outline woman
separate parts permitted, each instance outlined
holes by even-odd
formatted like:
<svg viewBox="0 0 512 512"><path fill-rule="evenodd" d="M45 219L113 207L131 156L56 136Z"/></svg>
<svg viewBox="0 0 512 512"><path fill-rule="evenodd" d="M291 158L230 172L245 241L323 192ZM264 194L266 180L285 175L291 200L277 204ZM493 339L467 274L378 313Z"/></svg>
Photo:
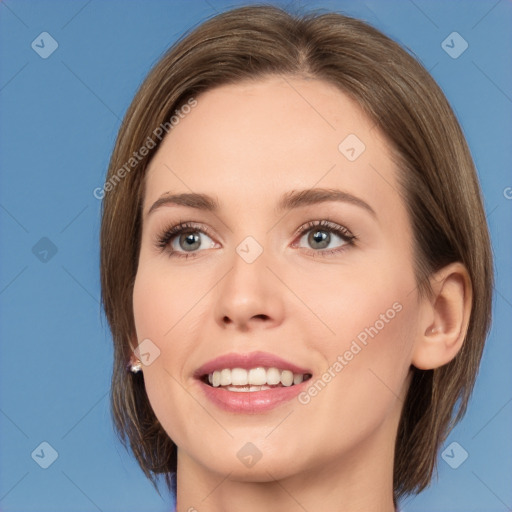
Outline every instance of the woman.
<svg viewBox="0 0 512 512"><path fill-rule="evenodd" d="M114 150L105 187L101 237L102 299L116 346L111 401L116 429L152 482L161 473L177 496L177 511L299 510L394 511L400 497L422 491L431 480L439 447L465 412L478 369L491 313L492 263L488 231L475 169L461 129L444 95L426 70L395 42L363 22L338 14L295 16L272 6L249 6L228 11L205 22L171 48L150 73L129 107Z"/></svg>

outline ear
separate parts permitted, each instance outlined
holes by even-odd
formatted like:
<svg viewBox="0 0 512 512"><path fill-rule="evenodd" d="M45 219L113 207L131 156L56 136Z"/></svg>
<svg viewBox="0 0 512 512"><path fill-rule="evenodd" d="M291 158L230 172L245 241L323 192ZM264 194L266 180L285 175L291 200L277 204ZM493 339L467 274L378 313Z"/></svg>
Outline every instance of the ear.
<svg viewBox="0 0 512 512"><path fill-rule="evenodd" d="M472 289L470 277L465 266L459 261L448 265L434 274L430 279L433 295L422 300L420 312L419 330L413 352L412 363L417 369L434 369L445 365L455 357L461 348L467 332L472 304Z"/></svg>

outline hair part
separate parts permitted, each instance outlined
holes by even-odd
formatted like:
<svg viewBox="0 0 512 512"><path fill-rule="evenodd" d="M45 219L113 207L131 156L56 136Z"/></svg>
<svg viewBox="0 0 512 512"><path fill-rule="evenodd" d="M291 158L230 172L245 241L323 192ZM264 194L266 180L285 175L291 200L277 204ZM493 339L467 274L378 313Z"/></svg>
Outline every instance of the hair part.
<svg viewBox="0 0 512 512"><path fill-rule="evenodd" d="M171 479L177 464L177 449L156 418L146 394L142 372L133 375L125 369L132 350L129 343L136 338L132 300L141 239L141 210L146 169L160 142L154 138L155 127L165 123L187 100L215 87L273 75L314 78L333 84L353 99L384 134L399 170L400 190L412 222L416 277L420 295L430 294L429 275L451 262L460 261L467 267L473 290L473 300L468 330L461 350L451 362L435 370L422 370L412 367L412 380L403 408L396 439L394 467L394 499L422 491L431 481L439 449L453 427L464 416L475 381L491 316L493 266L489 235L476 171L461 128L443 92L423 66L397 43L363 21L336 13L295 15L273 6L257 5L233 9L209 19L173 45L149 73L129 107L119 132L108 170L107 182L150 137L156 144L149 154L104 197L100 240L102 301L115 344L111 394L111 408L115 428L124 446L128 443L141 468L156 487L156 476L163 475L169 488L177 483Z"/></svg>

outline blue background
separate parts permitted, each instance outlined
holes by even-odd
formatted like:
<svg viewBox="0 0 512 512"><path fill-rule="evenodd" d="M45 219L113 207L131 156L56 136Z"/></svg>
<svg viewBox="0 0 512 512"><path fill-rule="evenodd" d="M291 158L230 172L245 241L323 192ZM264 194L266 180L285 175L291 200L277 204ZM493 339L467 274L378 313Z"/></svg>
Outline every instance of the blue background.
<svg viewBox="0 0 512 512"><path fill-rule="evenodd" d="M172 497L160 497L113 434L108 399L112 361L111 338L99 304L99 245L100 203L92 192L103 184L109 158L123 114L149 69L181 34L217 12L249 3L216 0L172 1L1 1L0 5L0 154L1 174L0 211L2 260L0 274L1 339L0 376L0 511L165 511L171 509ZM444 447L456 441L470 456L455 470L439 457L439 476L425 492L400 504L404 511L504 511L512 508L512 386L510 329L512 314L511 261L512 205L512 70L512 4L508 1L367 1L292 1L290 5L336 10L365 19L413 51L431 72L445 92L460 119L475 160L483 188L496 261L494 323L468 413L451 434ZM467 50L455 60L440 45L455 30L469 43ZM57 41L58 49L45 60L30 45L44 31ZM45 441L58 452L58 457L48 469L42 469L31 455ZM464 453L456 446L454 458Z"/></svg>

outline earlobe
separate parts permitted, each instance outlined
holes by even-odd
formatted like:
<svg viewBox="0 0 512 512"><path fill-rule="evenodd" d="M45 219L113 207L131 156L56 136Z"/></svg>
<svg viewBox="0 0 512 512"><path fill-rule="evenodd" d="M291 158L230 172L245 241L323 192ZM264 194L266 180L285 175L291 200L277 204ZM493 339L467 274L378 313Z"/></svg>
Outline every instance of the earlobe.
<svg viewBox="0 0 512 512"><path fill-rule="evenodd" d="M461 263L455 262L445 267L432 276L431 281L433 296L424 299L421 306L420 323L411 362L417 369L433 369L443 366L452 360L460 350L466 336L471 311L472 299L472 289L470 277L465 266Z"/></svg>

